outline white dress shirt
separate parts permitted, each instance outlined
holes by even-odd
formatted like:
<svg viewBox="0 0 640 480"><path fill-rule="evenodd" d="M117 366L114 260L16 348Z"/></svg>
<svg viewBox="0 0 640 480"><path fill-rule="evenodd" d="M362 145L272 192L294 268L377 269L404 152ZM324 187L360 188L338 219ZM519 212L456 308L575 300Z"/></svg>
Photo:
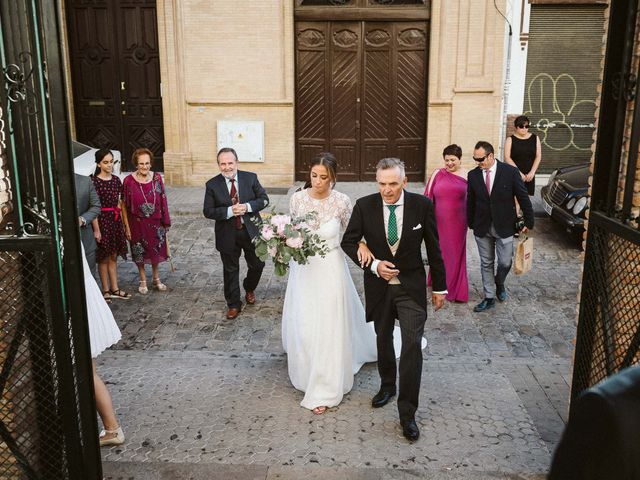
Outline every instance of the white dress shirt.
<svg viewBox="0 0 640 480"><path fill-rule="evenodd" d="M233 180L235 181L236 193L239 200L239 185L237 172ZM224 177L227 188L230 195L232 186L231 179ZM227 219L234 217L233 211L232 210L232 206L229 206L227 212ZM251 204L247 203L247 213L252 212ZM244 224L244 220L242 219L242 220Z"/></svg>

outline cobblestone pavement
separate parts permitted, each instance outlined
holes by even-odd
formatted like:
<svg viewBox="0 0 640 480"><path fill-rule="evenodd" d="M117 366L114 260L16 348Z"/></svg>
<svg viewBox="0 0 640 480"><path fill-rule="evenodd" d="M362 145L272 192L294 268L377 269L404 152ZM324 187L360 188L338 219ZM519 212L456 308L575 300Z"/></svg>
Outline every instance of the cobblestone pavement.
<svg viewBox="0 0 640 480"><path fill-rule="evenodd" d="M280 314L287 279L276 276L268 263L257 293L257 305L247 307L235 321L225 319L221 264L213 240L213 222L201 217L203 188L169 188L168 193L174 221L169 237L174 258L175 273L163 264L161 271L169 292L151 292L146 296L137 294L137 271L131 262L119 265L123 288L136 293L130 301L113 300L112 309L124 335L119 344L99 358L99 370L107 381L128 440L124 446L103 449L106 478L303 478L356 478L536 478L546 470L566 417L581 257L578 247L548 218L538 218L534 234L534 269L529 274L507 278L508 300L489 313L475 314L471 308L482 296L478 257L472 235L467 236L470 304L449 303L438 313L429 312L425 334L428 339L418 420L423 436L412 446L402 438L395 404L374 411L369 400L378 388L376 365L365 365L342 404L319 417L298 406L302 396L289 383L280 336ZM376 189L372 183L339 185L354 199ZM288 209L286 192L270 193L272 203L279 212ZM362 274L352 266L355 284L362 293ZM409 189L419 191L421 185L411 184Z"/></svg>

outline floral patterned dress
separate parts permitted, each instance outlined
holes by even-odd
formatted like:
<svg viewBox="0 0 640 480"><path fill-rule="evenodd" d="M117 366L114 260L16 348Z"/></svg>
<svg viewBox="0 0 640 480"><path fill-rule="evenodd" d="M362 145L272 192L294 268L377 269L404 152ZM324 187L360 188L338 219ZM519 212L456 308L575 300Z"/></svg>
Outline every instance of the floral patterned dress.
<svg viewBox="0 0 640 480"><path fill-rule="evenodd" d="M124 181L124 189L123 196L127 211L131 237L130 243L132 258L137 265L156 264L166 261L168 257L166 234L171 224L165 190L161 176L154 172L151 182L143 183L137 181L134 174L127 176Z"/></svg>
<svg viewBox="0 0 640 480"><path fill-rule="evenodd" d="M98 218L98 222L102 238L97 244L96 255L96 261L100 263L114 255L120 256L125 260L127 257L127 246L122 217L119 206L119 203L122 197L123 185L119 177L114 175L108 180L104 180L95 175L91 177L102 207L101 213Z"/></svg>

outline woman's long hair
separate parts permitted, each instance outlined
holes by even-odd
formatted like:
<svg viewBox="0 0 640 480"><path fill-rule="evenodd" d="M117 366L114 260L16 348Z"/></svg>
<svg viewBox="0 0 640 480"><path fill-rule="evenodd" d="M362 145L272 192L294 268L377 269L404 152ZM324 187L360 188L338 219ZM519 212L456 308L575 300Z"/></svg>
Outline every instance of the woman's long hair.
<svg viewBox="0 0 640 480"><path fill-rule="evenodd" d="M101 170L99 163L108 155L112 155L113 158L113 154L112 153L109 149L105 148L101 148L95 152L95 159L96 167L92 176L95 176L99 174Z"/></svg>
<svg viewBox="0 0 640 480"><path fill-rule="evenodd" d="M322 165L326 168L332 183L332 189L335 185L337 176L337 161L334 155L328 152L324 152L318 154L310 163L309 168L308 179L302 189L306 189L311 187L311 171L313 167L318 165Z"/></svg>

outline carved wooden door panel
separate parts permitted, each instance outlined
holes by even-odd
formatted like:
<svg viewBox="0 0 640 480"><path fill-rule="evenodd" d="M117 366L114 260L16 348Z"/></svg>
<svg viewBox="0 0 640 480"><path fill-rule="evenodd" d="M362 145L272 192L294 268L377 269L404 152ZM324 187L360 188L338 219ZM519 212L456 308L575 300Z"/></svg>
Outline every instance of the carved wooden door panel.
<svg viewBox="0 0 640 480"><path fill-rule="evenodd" d="M118 83L118 51L114 48L116 32L112 1L108 0L96 1L75 0L67 2L68 14L68 32L70 48L72 83L72 92L74 104L77 140L94 147L122 150L122 124L120 116L120 95Z"/></svg>
<svg viewBox="0 0 640 480"><path fill-rule="evenodd" d="M362 109L362 135L361 180L375 180L375 166L380 159L386 157L397 157L404 161L408 179L414 181L424 181L425 157L427 66L427 31L426 22L397 22L393 23L367 22L364 27L364 41Z"/></svg>
<svg viewBox="0 0 640 480"><path fill-rule="evenodd" d="M359 180L359 104L361 40L361 22L299 22L296 26L297 91L296 114L297 141L296 148L296 178L302 179L306 178L309 162L318 152L329 151L334 153L339 160L339 179L344 180Z"/></svg>
<svg viewBox="0 0 640 480"><path fill-rule="evenodd" d="M119 8L117 12L118 43L117 43L121 69L120 74L120 86L124 157L129 163L133 151L138 148L147 148L153 152L155 158L154 169L162 170L161 162L164 148L160 69L156 12L156 0L119 0Z"/></svg>
<svg viewBox="0 0 640 480"><path fill-rule="evenodd" d="M69 0L67 4L67 21L70 49L73 94L77 137L79 141L97 148L105 147L122 151L123 169L131 169L130 160L133 150L139 147L149 148L156 158L154 169L162 171L162 156L164 149L158 41L155 0Z"/></svg>
<svg viewBox="0 0 640 480"><path fill-rule="evenodd" d="M405 162L410 180L424 181L426 117L427 22L296 22L296 137L296 180L306 179L310 160L320 151L331 151L339 160L339 180L375 180L375 166L382 157L400 157Z"/></svg>

